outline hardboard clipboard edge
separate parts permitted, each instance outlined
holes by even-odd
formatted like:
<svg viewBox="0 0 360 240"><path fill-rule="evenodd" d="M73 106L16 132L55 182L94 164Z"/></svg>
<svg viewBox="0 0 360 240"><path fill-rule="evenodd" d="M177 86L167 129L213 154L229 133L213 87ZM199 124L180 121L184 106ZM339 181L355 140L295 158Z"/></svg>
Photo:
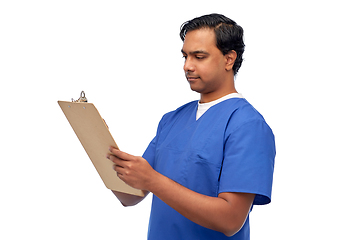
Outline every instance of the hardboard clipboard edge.
<svg viewBox="0 0 360 240"><path fill-rule="evenodd" d="M112 190L138 196L144 196L144 191L130 187L119 178L117 177L116 173L113 169L113 163L105 157L109 152L109 147L112 146L118 148L106 124L96 108L93 103L58 101L58 103L75 133L104 183L107 188Z"/></svg>

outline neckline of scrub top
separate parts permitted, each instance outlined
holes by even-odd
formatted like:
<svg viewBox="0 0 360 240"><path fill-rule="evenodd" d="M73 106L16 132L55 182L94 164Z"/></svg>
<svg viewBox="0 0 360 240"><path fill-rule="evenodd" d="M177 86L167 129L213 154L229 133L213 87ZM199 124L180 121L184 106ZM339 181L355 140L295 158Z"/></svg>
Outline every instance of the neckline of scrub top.
<svg viewBox="0 0 360 240"><path fill-rule="evenodd" d="M243 98L242 94L240 93L230 93L232 94L225 95L225 96L213 101L206 103L200 103L200 101L199 100L196 114L196 121L210 108L215 105L228 99L235 98Z"/></svg>

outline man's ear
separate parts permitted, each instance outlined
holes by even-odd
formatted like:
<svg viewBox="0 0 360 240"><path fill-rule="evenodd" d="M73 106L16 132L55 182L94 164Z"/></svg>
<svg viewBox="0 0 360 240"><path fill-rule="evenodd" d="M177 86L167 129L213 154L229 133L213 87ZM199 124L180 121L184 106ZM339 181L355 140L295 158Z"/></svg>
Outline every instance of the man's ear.
<svg viewBox="0 0 360 240"><path fill-rule="evenodd" d="M233 50L232 50L226 54L225 57L225 69L228 71L232 70L234 64L237 57L237 53Z"/></svg>

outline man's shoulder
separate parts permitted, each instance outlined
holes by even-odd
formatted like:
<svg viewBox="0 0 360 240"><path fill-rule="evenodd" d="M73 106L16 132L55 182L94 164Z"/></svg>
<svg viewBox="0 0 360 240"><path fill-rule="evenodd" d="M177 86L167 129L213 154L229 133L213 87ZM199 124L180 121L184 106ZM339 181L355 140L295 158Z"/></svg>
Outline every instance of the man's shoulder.
<svg viewBox="0 0 360 240"><path fill-rule="evenodd" d="M168 121L171 119L178 117L179 115L190 114L197 106L197 100L195 100L187 103L181 106L176 109L166 113L167 114L164 114L161 121L164 122Z"/></svg>
<svg viewBox="0 0 360 240"><path fill-rule="evenodd" d="M263 119L263 116L258 112L256 108L245 99L243 97L242 101L239 101L237 111L240 115L247 116L245 117L252 118Z"/></svg>
<svg viewBox="0 0 360 240"><path fill-rule="evenodd" d="M168 116L175 115L180 113L189 111L190 109L190 111L194 109L194 107L198 107L197 106L198 101L196 100L194 101L192 101L185 104L165 114L164 116Z"/></svg>
<svg viewBox="0 0 360 240"><path fill-rule="evenodd" d="M189 102L177 108L176 110L172 111L173 112L177 112L182 111L189 108L193 109L196 105L196 108L198 104L198 100L194 100L194 101Z"/></svg>
<svg viewBox="0 0 360 240"><path fill-rule="evenodd" d="M233 125L233 127L238 127L247 123L252 122L262 122L266 123L266 122L263 116L257 110L253 105L249 103L246 99L242 98L237 101L235 101L232 114L231 113L228 124Z"/></svg>

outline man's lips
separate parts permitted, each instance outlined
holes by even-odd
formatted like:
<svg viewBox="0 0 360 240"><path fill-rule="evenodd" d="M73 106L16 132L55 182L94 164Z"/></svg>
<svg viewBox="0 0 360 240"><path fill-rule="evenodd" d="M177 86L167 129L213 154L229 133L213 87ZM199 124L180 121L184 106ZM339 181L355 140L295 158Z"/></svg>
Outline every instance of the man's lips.
<svg viewBox="0 0 360 240"><path fill-rule="evenodd" d="M191 76L187 75L186 77L188 81L193 81L198 79L200 77L196 76Z"/></svg>
<svg viewBox="0 0 360 240"><path fill-rule="evenodd" d="M191 72L187 71L186 70L185 75L189 83L193 82L200 78L199 76L195 75L194 76Z"/></svg>

